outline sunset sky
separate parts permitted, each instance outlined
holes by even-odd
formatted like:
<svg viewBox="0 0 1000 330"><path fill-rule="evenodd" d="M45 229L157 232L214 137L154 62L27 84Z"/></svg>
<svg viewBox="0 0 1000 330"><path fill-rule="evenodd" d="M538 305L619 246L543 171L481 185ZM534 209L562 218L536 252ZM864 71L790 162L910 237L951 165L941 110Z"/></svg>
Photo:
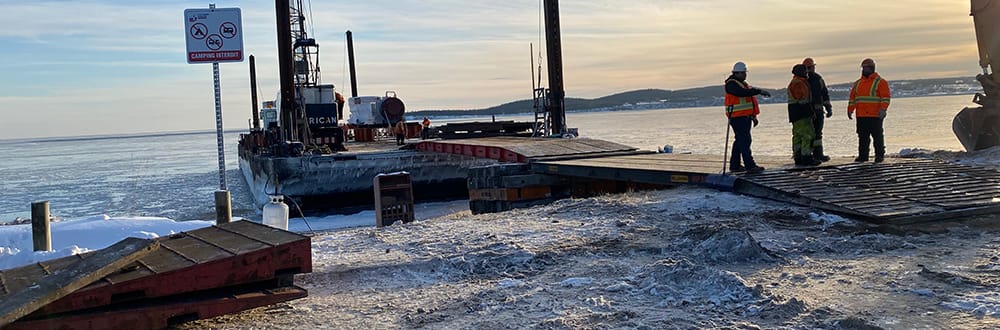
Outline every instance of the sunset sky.
<svg viewBox="0 0 1000 330"><path fill-rule="evenodd" d="M560 2L566 90L569 97L593 98L641 88L679 89L720 84L737 60L748 63L750 84L777 89L787 84L791 67L809 55L830 84L852 81L859 75L859 62L867 56L876 59L880 74L888 80L972 76L980 71L968 2L956 0L841 0L821 1L773 0L576 0ZM0 0L3 27L0 31L0 139L215 129L211 64L186 64L183 10L208 7L208 2L165 0L122 1L116 0ZM323 80L349 96L344 30L353 30L361 95L378 95L395 90L410 110L437 109L477 109L531 97L530 43L534 43L536 64L543 44L539 0L423 0L305 1L311 35L321 44ZM256 55L261 99L273 99L278 90L274 3L270 1L227 1L216 1L217 8L242 7L245 52ZM222 96L226 130L246 127L251 112L247 62L222 64Z"/></svg>

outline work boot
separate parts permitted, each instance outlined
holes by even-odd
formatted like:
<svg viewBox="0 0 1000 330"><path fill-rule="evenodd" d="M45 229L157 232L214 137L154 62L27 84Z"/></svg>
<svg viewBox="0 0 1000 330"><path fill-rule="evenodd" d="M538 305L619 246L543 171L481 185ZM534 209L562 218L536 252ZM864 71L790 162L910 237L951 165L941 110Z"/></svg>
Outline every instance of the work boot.
<svg viewBox="0 0 1000 330"><path fill-rule="evenodd" d="M867 156L859 156L854 159L854 162L866 162L869 160Z"/></svg>
<svg viewBox="0 0 1000 330"><path fill-rule="evenodd" d="M809 155L805 155L796 160L796 165L803 166L816 166L821 164L822 162L814 158L813 156Z"/></svg>
<svg viewBox="0 0 1000 330"><path fill-rule="evenodd" d="M874 159L874 163L880 163L884 162L884 156L882 155L876 155Z"/></svg>
<svg viewBox="0 0 1000 330"><path fill-rule="evenodd" d="M750 166L752 167L748 167L746 171L749 174L755 174L763 172L765 169L764 167L758 166Z"/></svg>
<svg viewBox="0 0 1000 330"><path fill-rule="evenodd" d="M736 165L738 166L731 166L729 169L729 171L734 173L738 172L742 172L746 171L746 168L742 166Z"/></svg>
<svg viewBox="0 0 1000 330"><path fill-rule="evenodd" d="M824 155L823 149L822 145L813 149L813 158L821 162L825 162L830 161L830 157Z"/></svg>

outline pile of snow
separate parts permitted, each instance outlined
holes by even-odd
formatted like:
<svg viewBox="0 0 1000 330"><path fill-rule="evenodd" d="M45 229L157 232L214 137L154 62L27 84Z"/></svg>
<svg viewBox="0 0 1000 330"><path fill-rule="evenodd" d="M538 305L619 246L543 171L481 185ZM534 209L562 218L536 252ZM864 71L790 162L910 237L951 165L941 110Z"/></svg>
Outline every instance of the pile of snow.
<svg viewBox="0 0 1000 330"><path fill-rule="evenodd" d="M0 225L0 270L18 267L28 264L102 249L128 237L145 238L157 238L214 225L215 221L175 221L170 219L157 217L110 217L106 215L88 217L51 222L52 252L33 252L31 224ZM289 220L289 231L307 233L361 227L371 227L375 225L375 212L371 210L347 215L335 215L319 217L293 218ZM422 220L460 212L468 208L468 201L454 201L450 202L427 203L415 205L415 219Z"/></svg>
<svg viewBox="0 0 1000 330"><path fill-rule="evenodd" d="M968 312L980 317L1000 317L1000 292L989 292L984 292L963 294L952 297L948 300L941 303L942 306L951 309Z"/></svg>
<svg viewBox="0 0 1000 330"><path fill-rule="evenodd" d="M1000 169L1000 146L970 152L956 151L949 151L939 150L935 151L918 148L907 148L903 149L899 152L899 156L905 158L925 158L952 161L964 165L977 166L995 169Z"/></svg>
<svg viewBox="0 0 1000 330"><path fill-rule="evenodd" d="M107 247L127 237L148 238L157 238L213 225L215 222L203 221L193 221L177 222L166 218L148 217L112 218L106 215L102 215L50 223L51 232L52 252L33 252L32 232L30 224L0 226L0 269L14 268L28 264L97 250Z"/></svg>
<svg viewBox="0 0 1000 330"><path fill-rule="evenodd" d="M663 259L643 267L631 283L641 291L662 299L660 306L672 306L686 304L709 304L717 306L728 305L727 309L732 309L733 305L740 307L765 299L759 288L755 288L735 273L715 269L699 264L695 264L686 259L675 260Z"/></svg>

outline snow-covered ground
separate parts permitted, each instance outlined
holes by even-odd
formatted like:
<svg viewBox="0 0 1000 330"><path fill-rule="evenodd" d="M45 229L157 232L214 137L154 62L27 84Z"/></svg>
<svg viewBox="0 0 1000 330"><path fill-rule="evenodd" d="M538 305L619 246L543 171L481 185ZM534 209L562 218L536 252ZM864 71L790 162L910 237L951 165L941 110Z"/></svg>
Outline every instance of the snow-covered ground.
<svg viewBox="0 0 1000 330"><path fill-rule="evenodd" d="M378 229L365 225L375 222L371 214L307 220L313 229L313 273L296 276L296 284L310 290L307 298L179 326L193 329L312 328L574 328L633 328L637 329L690 328L895 329L998 328L1000 317L1000 215L902 227L870 225L816 210L701 188L680 188L582 199L569 199L538 207L484 215L469 215L461 202L424 207L422 221ZM53 223L54 232L62 232L65 240L82 242L66 253L102 248L125 236L153 237L211 224L207 222L182 222L161 226L167 219L106 219L101 217ZM0 226L0 265L27 254L26 263L46 258L50 254L30 253L30 240L22 226ZM1000 147L975 154L909 151L903 155L956 159L963 163L1000 168ZM330 230L345 222L363 227ZM306 226L292 221L293 231Z"/></svg>

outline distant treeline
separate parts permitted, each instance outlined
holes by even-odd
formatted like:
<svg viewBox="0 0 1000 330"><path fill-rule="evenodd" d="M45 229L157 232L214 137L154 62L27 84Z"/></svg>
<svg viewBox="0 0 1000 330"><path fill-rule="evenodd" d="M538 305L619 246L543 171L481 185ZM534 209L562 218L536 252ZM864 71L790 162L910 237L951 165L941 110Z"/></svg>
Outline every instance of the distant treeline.
<svg viewBox="0 0 1000 330"><path fill-rule="evenodd" d="M565 102L567 111L603 111L670 108L712 106L721 106L723 102L722 85L679 90L645 89L625 92L594 99L567 98ZM974 77L949 78L890 81L893 97L905 97L971 94L982 91L981 87ZM457 110L424 110L406 113L410 118L429 117L507 115L531 113L533 109L533 100L525 99L483 109ZM836 100L847 100L852 83L842 83L829 86L831 99ZM763 103L786 103L786 89L765 89L771 92L772 97L759 99Z"/></svg>

